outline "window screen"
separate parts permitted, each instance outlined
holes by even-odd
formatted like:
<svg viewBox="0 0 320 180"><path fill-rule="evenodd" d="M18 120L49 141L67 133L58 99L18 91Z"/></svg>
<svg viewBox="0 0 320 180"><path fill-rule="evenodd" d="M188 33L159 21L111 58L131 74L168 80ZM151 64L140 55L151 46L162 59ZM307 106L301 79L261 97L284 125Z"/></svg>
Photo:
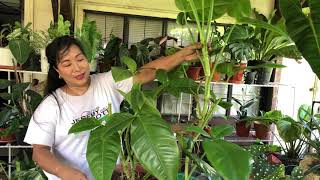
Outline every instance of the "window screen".
<svg viewBox="0 0 320 180"><path fill-rule="evenodd" d="M91 13L86 13L87 18L91 21L96 21L98 31L102 33L102 37L105 42L108 42L111 33L118 37L123 38L124 18L125 17L114 15L110 15L93 13L89 12Z"/></svg>

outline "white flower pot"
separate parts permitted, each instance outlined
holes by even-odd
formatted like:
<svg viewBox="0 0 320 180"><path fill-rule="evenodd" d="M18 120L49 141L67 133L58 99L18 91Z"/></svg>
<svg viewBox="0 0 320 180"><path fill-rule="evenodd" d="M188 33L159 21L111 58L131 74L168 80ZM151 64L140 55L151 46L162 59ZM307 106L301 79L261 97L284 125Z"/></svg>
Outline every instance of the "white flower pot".
<svg viewBox="0 0 320 180"><path fill-rule="evenodd" d="M98 61L95 59L89 63L90 67L90 72L96 72L97 68Z"/></svg>
<svg viewBox="0 0 320 180"><path fill-rule="evenodd" d="M0 64L1 68L13 68L14 65L15 64L17 64L15 59L12 54L9 48L1 48L0 46L0 57L1 59ZM14 61L14 64L13 63Z"/></svg>
<svg viewBox="0 0 320 180"><path fill-rule="evenodd" d="M45 49L41 49L40 51L41 59L40 58L41 66L41 71L47 73L49 70L49 65L48 60L45 53Z"/></svg>

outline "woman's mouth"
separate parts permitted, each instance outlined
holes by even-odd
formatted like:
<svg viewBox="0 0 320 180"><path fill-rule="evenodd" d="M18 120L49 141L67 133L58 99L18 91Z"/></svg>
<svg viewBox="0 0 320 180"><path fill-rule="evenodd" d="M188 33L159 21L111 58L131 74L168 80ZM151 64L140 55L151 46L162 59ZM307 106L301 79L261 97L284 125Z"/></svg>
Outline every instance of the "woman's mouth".
<svg viewBox="0 0 320 180"><path fill-rule="evenodd" d="M84 79L85 75L85 73L83 73L74 77L76 78L74 79L80 80Z"/></svg>

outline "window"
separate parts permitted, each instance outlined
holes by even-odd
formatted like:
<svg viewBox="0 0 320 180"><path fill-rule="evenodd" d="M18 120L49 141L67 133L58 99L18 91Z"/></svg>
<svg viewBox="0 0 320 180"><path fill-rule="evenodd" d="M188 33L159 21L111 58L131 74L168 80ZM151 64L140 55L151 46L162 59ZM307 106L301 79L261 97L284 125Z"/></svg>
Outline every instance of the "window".
<svg viewBox="0 0 320 180"><path fill-rule="evenodd" d="M108 42L111 33L118 37L123 38L124 21L124 17L116 15L101 14L95 13L93 13L89 12L91 13L86 13L86 15L89 21L96 21L98 31L102 34L102 37L104 42Z"/></svg>
<svg viewBox="0 0 320 180"><path fill-rule="evenodd" d="M162 36L163 23L162 20L156 20L144 18L130 17L129 20L129 41L128 39L129 45L140 41L147 38L154 38Z"/></svg>
<svg viewBox="0 0 320 180"><path fill-rule="evenodd" d="M149 38L154 38L164 36L166 31L168 36L174 37L178 39L178 46L186 46L193 42L189 35L188 28L177 25L175 21L171 20L157 18L143 17L136 16L105 13L102 13L91 11L86 12L86 17L91 21L96 21L98 29L102 34L103 40L108 43L110 33L113 33L114 35L123 39L125 36L125 42L128 42L129 45L136 43L144 39ZM198 39L198 32L195 24L190 23L191 31L193 32L194 40L197 41ZM173 40L167 42L167 46L171 46L175 45ZM125 22L125 17L127 19Z"/></svg>
<svg viewBox="0 0 320 180"><path fill-rule="evenodd" d="M177 42L179 46L186 46L192 43L192 39L189 35L188 27L179 25L174 21L169 21L168 24L168 31L167 31L168 36L174 37L178 39L178 42ZM194 42L198 40L198 32L195 24L189 24L192 33L194 38ZM174 46L173 41L171 41L166 45L170 46Z"/></svg>

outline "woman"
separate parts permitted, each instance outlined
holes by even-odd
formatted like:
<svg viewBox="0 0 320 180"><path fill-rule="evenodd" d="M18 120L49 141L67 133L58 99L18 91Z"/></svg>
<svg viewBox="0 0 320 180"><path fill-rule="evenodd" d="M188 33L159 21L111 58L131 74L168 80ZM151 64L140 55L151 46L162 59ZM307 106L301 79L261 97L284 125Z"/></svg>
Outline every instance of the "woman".
<svg viewBox="0 0 320 180"><path fill-rule="evenodd" d="M155 60L142 67L140 72L133 77L116 83L112 77L111 72L89 75L89 65L79 41L67 35L54 40L46 49L46 53L50 66L48 74L47 84L46 97L34 113L29 125L24 141L33 145L33 158L46 173L49 180L61 179L64 180L71 180L75 179L80 180L94 179L90 171L86 158L86 148L89 135L89 132L67 135L70 127L84 117L92 117L99 118L108 114L107 109L107 104L112 103L112 112L119 112L120 104L123 98L119 93L118 88L126 93L130 91L133 83L146 83L155 79L155 69L170 70L185 61L189 61L197 58L196 49L201 48L200 44L187 47L172 55Z"/></svg>

